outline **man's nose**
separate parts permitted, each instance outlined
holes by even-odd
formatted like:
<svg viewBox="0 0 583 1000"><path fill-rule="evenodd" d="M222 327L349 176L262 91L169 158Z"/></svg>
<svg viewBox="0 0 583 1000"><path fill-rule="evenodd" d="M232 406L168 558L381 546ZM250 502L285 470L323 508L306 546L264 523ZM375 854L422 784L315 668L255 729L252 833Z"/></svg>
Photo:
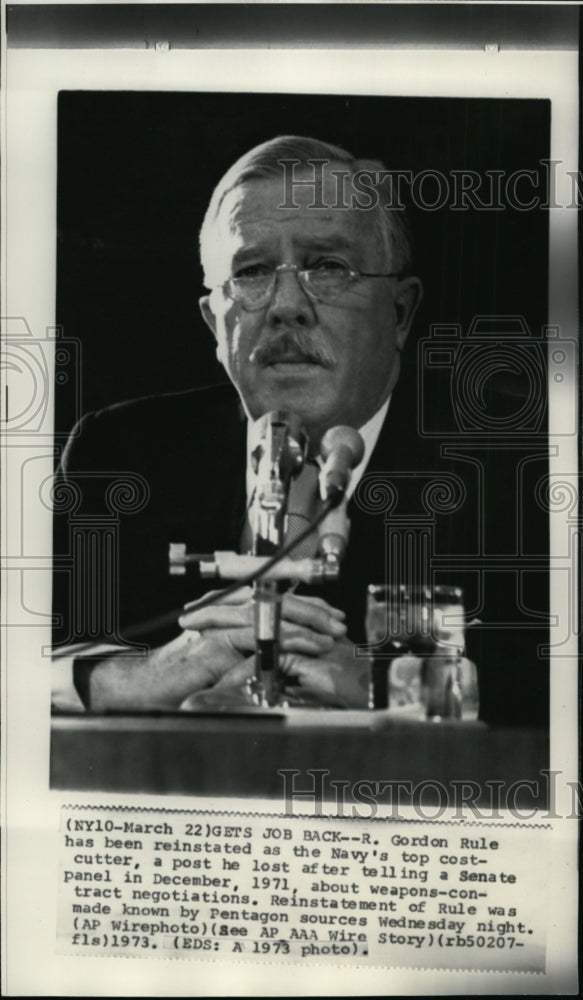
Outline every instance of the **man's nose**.
<svg viewBox="0 0 583 1000"><path fill-rule="evenodd" d="M315 315L312 301L302 287L296 270L291 268L276 271L273 291L268 305L266 318L268 323L274 326L292 324L300 326L309 326L315 322Z"/></svg>

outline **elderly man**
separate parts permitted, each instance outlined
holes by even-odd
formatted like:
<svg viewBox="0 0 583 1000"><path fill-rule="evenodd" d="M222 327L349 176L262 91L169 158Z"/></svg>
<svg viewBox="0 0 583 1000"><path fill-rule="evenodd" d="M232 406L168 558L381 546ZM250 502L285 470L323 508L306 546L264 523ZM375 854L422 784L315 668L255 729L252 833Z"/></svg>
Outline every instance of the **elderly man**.
<svg viewBox="0 0 583 1000"><path fill-rule="evenodd" d="M288 410L299 417L309 436L311 454L316 455L324 432L342 423L360 430L366 453L353 475L350 494L351 537L338 584L327 588L285 594L282 611L282 666L290 681L290 694L332 706L366 706L364 663L355 657L352 642L363 642L366 584L386 581L385 523L352 496L363 475L398 472L405 484L401 499L413 519L419 510L418 472L446 468L417 434L416 401L399 380L401 355L421 296L421 282L411 271L410 241L403 212L390 208L391 194L381 162L358 160L338 147L307 138L281 137L256 147L235 163L215 188L201 231L200 250L207 289L199 303L231 385L125 403L84 419L69 443L62 464L63 476L81 485L84 509L93 514L104 508L90 474L95 470L138 473L148 485L148 499L143 509L124 518L121 528L119 610L121 629L182 605L184 610L175 628L152 629L147 652L118 651L76 665L76 686L85 704L94 709L154 709L219 703L242 691L253 666L252 600L248 589L199 609L195 599L204 593L200 583L167 575L166 554L169 541L187 541L196 552L244 548L247 512L253 489L249 425L271 409ZM438 520L437 535L462 551L471 551L478 501L468 497Z"/></svg>

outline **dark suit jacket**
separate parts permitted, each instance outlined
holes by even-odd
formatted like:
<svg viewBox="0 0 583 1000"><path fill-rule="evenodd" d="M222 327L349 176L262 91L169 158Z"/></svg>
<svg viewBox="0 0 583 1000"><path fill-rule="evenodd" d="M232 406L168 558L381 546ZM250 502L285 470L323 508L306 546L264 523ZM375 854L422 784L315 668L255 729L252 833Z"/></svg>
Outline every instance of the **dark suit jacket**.
<svg viewBox="0 0 583 1000"><path fill-rule="evenodd" d="M515 499L516 455L512 449L495 450L491 442L479 441L477 449L460 437L448 455L436 440L419 436L414 390L404 379L393 395L386 420L364 477L349 504L351 537L339 582L317 592L346 611L350 639L363 643L366 590L368 583L409 582L453 583L464 587L467 612L484 623L466 630L468 655L479 667L482 718L495 722L545 723L548 699L546 662L537 649L548 640L544 615L547 609L546 516L525 496ZM171 576L168 571L168 542L186 542L195 553L238 548L245 512L246 423L234 388L229 384L119 404L84 418L72 434L61 463L60 485L77 491L56 534L56 547L71 558L55 581L55 611L62 611L64 627L56 633L57 642L100 636L123 637L128 627L181 607L210 588L195 575ZM524 540L536 538L542 567L525 579L522 565ZM155 646L178 633L176 623L148 629L137 641ZM538 463L536 476L545 471Z"/></svg>

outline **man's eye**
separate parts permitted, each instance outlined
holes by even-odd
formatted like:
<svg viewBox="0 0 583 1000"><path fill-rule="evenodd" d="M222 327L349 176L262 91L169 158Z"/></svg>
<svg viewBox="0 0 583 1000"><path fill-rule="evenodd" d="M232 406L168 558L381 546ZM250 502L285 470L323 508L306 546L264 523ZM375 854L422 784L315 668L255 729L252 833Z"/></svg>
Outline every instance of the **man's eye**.
<svg viewBox="0 0 583 1000"><path fill-rule="evenodd" d="M265 277L271 273L271 269L264 265L260 264L253 264L240 267L233 276L238 279L251 279Z"/></svg>
<svg viewBox="0 0 583 1000"><path fill-rule="evenodd" d="M321 273L336 272L345 272L349 270L348 266L344 262L333 259L324 259L310 266L309 270L317 271Z"/></svg>

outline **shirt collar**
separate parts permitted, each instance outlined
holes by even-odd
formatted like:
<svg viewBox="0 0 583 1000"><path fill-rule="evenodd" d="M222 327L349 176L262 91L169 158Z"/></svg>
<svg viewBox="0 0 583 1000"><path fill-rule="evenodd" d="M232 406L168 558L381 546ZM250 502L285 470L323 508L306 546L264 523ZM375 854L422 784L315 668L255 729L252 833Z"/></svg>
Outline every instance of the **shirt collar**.
<svg viewBox="0 0 583 1000"><path fill-rule="evenodd" d="M365 448L363 460L352 471L350 482L346 492L346 498L350 499L365 471L377 442L379 435L387 413L391 397L389 397L385 402L367 422L363 426L358 429L360 434L363 439Z"/></svg>

